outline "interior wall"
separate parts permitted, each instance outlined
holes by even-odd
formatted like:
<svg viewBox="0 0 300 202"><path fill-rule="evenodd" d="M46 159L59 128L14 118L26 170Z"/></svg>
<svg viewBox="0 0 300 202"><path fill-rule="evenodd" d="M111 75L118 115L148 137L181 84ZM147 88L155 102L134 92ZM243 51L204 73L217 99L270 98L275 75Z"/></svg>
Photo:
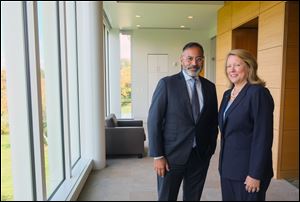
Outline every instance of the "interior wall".
<svg viewBox="0 0 300 202"><path fill-rule="evenodd" d="M192 41L199 42L203 46L205 58L210 58L210 35L209 31L205 32L200 31L178 30L134 30L132 37L132 112L134 118L143 119L146 124L148 113L149 108L148 101L148 95L147 54L168 54L168 75L177 74L181 69L180 61L180 57L182 50L183 46L187 43ZM208 68L210 63L206 60L204 65Z"/></svg>
<svg viewBox="0 0 300 202"><path fill-rule="evenodd" d="M284 102L283 123L282 146L280 168L280 177L286 178L290 178L299 177L299 2L295 1L296 2L288 2L286 10L286 21L285 19L287 33L286 40L286 44L285 51L286 49L285 69L284 82L285 80L284 89Z"/></svg>
<svg viewBox="0 0 300 202"><path fill-rule="evenodd" d="M121 117L121 100L120 79L120 45L119 34L120 34L119 30L113 29L112 28L109 32L109 80L109 84L110 92L109 90L110 102L110 112L115 114L117 117Z"/></svg>

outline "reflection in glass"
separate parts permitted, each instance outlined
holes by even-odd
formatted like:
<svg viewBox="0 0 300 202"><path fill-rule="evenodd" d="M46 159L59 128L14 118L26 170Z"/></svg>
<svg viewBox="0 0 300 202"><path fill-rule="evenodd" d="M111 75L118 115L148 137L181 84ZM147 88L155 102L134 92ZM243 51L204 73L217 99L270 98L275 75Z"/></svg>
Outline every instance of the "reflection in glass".
<svg viewBox="0 0 300 202"><path fill-rule="evenodd" d="M67 58L68 62L68 78L69 110L70 136L71 158L71 164L72 168L80 157L80 139L79 116L79 111L78 78L77 54L77 45L76 41L77 41L76 21L76 17L75 2L66 2L66 15L67 37L67 46L68 54Z"/></svg>
<svg viewBox="0 0 300 202"><path fill-rule="evenodd" d="M59 46L57 2L38 2L38 16L39 36L40 56L41 86L43 118L43 125L45 168L47 192L47 198L49 198L64 179L63 145L62 122L61 99L60 70Z"/></svg>

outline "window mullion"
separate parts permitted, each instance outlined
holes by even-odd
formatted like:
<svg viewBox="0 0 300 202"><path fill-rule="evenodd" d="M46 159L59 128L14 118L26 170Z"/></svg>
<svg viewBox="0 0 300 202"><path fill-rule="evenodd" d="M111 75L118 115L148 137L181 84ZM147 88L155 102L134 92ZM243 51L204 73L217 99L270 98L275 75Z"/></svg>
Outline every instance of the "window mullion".
<svg viewBox="0 0 300 202"><path fill-rule="evenodd" d="M60 44L60 48L61 56L60 54L61 64L61 76L62 98L62 102L63 124L63 134L64 148L65 170L65 175L66 179L70 179L71 177L71 160L70 155L71 157L70 148L70 138L69 117L69 107L68 102L69 104L68 87L68 66L67 53L68 55L67 49L66 28L66 7L65 2L59 2L59 28Z"/></svg>
<svg viewBox="0 0 300 202"><path fill-rule="evenodd" d="M35 191L33 167L34 163L32 157L32 149L31 151L32 141L31 136L32 130L31 123L32 123L30 107L31 108L29 89L30 89L28 77L28 54L26 32L26 9L23 2L1 2L1 28L3 28L3 48L3 53L7 67L7 91L9 120L12 163L12 168L14 196L14 200L30 201L35 200Z"/></svg>
<svg viewBox="0 0 300 202"><path fill-rule="evenodd" d="M28 41L29 59L31 91L32 117L33 136L34 146L33 144L34 152L35 172L36 194L37 200L47 200L46 187L44 154L43 137L43 131L42 124L43 120L42 116L41 85L40 71L39 42L38 30L37 7L37 2L28 1L26 3L27 11Z"/></svg>

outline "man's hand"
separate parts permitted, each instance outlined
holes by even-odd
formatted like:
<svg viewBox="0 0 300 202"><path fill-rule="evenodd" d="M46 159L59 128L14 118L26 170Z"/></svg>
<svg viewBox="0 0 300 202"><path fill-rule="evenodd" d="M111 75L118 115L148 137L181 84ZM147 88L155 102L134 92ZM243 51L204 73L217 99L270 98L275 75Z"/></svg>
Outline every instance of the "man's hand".
<svg viewBox="0 0 300 202"><path fill-rule="evenodd" d="M255 179L249 176L248 175L244 183L245 185L246 192L247 190L249 193L253 192L251 193L255 192L259 192L260 186L260 180Z"/></svg>
<svg viewBox="0 0 300 202"><path fill-rule="evenodd" d="M166 159L164 157L160 159L154 159L154 169L159 176L164 177L166 173L166 171L169 171L169 166Z"/></svg>

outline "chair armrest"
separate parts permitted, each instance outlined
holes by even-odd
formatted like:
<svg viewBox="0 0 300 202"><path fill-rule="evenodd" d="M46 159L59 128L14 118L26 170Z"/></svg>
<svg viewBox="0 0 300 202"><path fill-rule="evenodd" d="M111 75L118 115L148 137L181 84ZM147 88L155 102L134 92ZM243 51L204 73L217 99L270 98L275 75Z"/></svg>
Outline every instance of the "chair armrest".
<svg viewBox="0 0 300 202"><path fill-rule="evenodd" d="M118 127L134 126L143 126L143 121L141 120L118 120Z"/></svg>

